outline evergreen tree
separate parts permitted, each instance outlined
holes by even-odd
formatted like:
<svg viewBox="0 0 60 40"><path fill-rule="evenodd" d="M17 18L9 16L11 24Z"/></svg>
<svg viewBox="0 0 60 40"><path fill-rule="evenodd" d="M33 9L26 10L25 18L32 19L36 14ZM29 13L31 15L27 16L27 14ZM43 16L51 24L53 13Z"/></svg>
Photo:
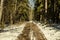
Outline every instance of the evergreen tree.
<svg viewBox="0 0 60 40"><path fill-rule="evenodd" d="M28 0L17 0L17 8L16 12L15 16L16 14L15 19L17 21L28 21L30 19L28 18L29 14L28 16L29 12Z"/></svg>

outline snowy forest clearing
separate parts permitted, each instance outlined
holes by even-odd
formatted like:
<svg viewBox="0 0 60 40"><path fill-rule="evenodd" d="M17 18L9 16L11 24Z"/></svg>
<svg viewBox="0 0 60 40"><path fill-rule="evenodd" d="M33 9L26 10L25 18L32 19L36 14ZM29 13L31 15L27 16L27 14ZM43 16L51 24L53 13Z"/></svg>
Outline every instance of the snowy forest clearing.
<svg viewBox="0 0 60 40"><path fill-rule="evenodd" d="M0 8L1 6L0 11L0 40L41 40L39 39L44 40L45 40L45 36L47 40L60 40L60 0L0 0ZM51 24L51 23L55 25L54 26L48 26L43 24L45 23L52 25ZM16 25L14 25L20 22L24 22L25 21L26 23L24 23L21 25L22 24ZM37 22L41 22L42 23L35 23ZM30 20L33 20L33 25L32 23L32 21ZM26 21L31 21L31 22L26 22ZM28 25L31 27L26 27ZM30 23L31 23L31 25L27 24ZM59 25L57 26L56 26L57 23ZM25 35L26 37L22 37ZM34 22L35 20L36 22ZM55 22L56 24L54 24ZM25 34L26 32L26 35ZM45 35L42 35L43 34ZM30 38L27 38L28 37Z"/></svg>

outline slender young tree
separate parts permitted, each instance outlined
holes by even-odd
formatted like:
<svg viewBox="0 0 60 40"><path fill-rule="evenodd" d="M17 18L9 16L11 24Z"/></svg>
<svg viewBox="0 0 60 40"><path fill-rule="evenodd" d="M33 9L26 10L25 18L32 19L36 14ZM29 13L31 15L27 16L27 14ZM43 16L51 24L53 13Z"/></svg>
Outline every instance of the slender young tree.
<svg viewBox="0 0 60 40"><path fill-rule="evenodd" d="M2 16L3 4L3 0L0 0L0 21L1 23Z"/></svg>

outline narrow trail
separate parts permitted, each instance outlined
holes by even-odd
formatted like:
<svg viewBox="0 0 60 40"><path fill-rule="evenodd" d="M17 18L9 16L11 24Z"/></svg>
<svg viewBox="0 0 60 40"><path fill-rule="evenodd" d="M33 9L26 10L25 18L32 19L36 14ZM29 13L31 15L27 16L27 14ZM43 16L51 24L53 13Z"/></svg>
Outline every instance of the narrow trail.
<svg viewBox="0 0 60 40"><path fill-rule="evenodd" d="M37 25L33 23L27 23L24 28L22 32L22 34L19 35L16 40L48 40L45 37L43 33L37 26ZM33 31L33 32L32 31ZM32 33L31 33L32 32Z"/></svg>
<svg viewBox="0 0 60 40"><path fill-rule="evenodd" d="M0 35L0 40L60 40L60 30L58 30L50 26L48 27L47 28L45 24L43 27L41 23L31 22L25 22L23 23L20 25L21 24L17 25L12 25L5 28L3 29L5 30L9 30L7 31L1 32ZM60 26L59 25L59 27L60 27ZM53 32L53 33L52 34L52 32Z"/></svg>

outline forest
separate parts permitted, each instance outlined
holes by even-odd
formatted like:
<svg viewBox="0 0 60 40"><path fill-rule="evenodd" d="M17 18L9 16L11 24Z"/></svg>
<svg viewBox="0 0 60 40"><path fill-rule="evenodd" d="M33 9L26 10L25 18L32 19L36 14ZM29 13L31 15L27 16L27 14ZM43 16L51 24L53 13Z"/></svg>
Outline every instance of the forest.
<svg viewBox="0 0 60 40"><path fill-rule="evenodd" d="M60 0L0 0L0 40L60 40Z"/></svg>
<svg viewBox="0 0 60 40"><path fill-rule="evenodd" d="M0 9L1 11L0 11L0 27L4 27L4 25L11 25L11 24L19 23L19 22L25 22L25 21L36 21L41 23L44 23L44 24L54 24L54 23L57 23L58 24L60 23L60 0L33 0L33 3L32 4L29 2L29 0L0 0ZM31 0L30 1L31 1ZM34 6L33 6L34 5Z"/></svg>

